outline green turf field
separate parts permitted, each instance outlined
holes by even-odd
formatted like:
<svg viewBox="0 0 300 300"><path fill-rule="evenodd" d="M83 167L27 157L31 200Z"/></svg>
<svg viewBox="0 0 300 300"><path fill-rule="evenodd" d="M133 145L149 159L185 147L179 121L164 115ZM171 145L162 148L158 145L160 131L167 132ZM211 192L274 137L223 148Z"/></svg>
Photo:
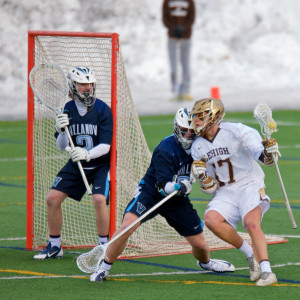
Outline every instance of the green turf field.
<svg viewBox="0 0 300 300"><path fill-rule="evenodd" d="M37 252L25 250L26 220L26 145L27 133L25 120L17 122L0 122L0 299L145 299L240 299L299 299L300 289L300 237L299 228L293 230L283 199L275 168L263 168L266 174L267 193L272 199L271 209L266 214L262 224L264 232L268 234L285 236L289 242L269 246L269 253L272 267L278 278L278 284L273 286L258 288L249 280L249 273L244 255L236 249L213 251L210 256L231 261L236 266L236 272L229 274L220 274L204 273L197 268L195 260L191 254L117 261L112 268L109 279L103 283L90 283L87 276L77 268L75 260L81 250L65 250L63 260L34 261L32 257ZM282 157L278 163L296 221L300 227L299 172L300 168L300 111L274 111L273 116L278 123L279 131L273 135L278 141ZM151 116L140 118L149 149L152 151L160 140L172 132L173 116ZM252 113L226 113L225 121L242 122L259 130ZM201 218L209 198L194 187L191 198ZM240 226L238 231L244 231Z"/></svg>

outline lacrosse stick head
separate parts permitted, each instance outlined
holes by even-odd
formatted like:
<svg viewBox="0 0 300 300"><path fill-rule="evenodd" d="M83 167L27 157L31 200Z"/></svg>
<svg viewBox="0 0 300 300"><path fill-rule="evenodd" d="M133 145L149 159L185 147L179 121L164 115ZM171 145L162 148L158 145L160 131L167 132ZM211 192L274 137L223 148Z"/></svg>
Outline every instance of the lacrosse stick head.
<svg viewBox="0 0 300 300"><path fill-rule="evenodd" d="M106 251L108 246L109 245L105 244L103 245L99 245L94 248L90 251L79 256L76 261L78 267L82 272L87 273L94 273L98 268L101 262L105 257Z"/></svg>
<svg viewBox="0 0 300 300"><path fill-rule="evenodd" d="M261 103L257 105L256 106L254 110L254 116L260 125L263 136L268 139L270 138L272 133L277 132L277 125L275 121L273 120L272 115L272 111L270 107L266 104L265 103Z"/></svg>
<svg viewBox="0 0 300 300"><path fill-rule="evenodd" d="M69 94L68 83L66 77L63 71L59 66L52 63L42 63L44 64L37 65L30 71L29 77L30 85L36 97L40 102L53 111L57 113L61 112L65 104L68 99L68 92Z"/></svg>

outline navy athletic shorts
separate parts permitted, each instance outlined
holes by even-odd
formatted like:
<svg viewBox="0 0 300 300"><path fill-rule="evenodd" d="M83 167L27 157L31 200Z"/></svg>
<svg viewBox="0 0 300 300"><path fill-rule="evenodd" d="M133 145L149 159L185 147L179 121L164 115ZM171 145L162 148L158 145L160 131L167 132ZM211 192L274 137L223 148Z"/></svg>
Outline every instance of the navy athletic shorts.
<svg viewBox="0 0 300 300"><path fill-rule="evenodd" d="M161 206L150 214L146 218L142 220L142 224L143 223L153 218L159 214L165 218L168 224L172 227L182 236L187 237L202 233L203 231L203 225L204 225L190 201L187 197L176 196L171 198ZM141 216L164 198L160 198L158 199L144 191L141 191L136 197L131 200L126 209L124 214L131 212L139 217Z"/></svg>
<svg viewBox="0 0 300 300"><path fill-rule="evenodd" d="M81 174L77 165L68 161L66 165L62 168L55 178L52 188L53 189L66 193L71 198L75 200L80 201L85 193L86 189ZM94 194L101 194L105 196L107 200L107 205L109 200L109 174L110 164L103 164L92 169L84 169L85 174L87 179L89 183L93 185L92 192Z"/></svg>

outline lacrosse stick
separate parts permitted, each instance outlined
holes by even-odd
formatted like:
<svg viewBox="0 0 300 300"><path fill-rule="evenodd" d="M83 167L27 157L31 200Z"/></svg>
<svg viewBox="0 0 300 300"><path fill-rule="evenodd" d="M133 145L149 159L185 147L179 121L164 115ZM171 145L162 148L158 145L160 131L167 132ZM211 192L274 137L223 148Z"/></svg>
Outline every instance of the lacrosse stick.
<svg viewBox="0 0 300 300"><path fill-rule="evenodd" d="M138 223L140 222L147 216L159 207L176 194L177 194L178 190L176 190L164 198L143 215L137 219L122 231L111 239L108 243L101 245L97 246L90 251L79 256L76 261L78 267L82 272L89 273L94 273L98 268L101 262L105 257L106 252L108 247Z"/></svg>
<svg viewBox="0 0 300 300"><path fill-rule="evenodd" d="M30 72L29 77L30 85L32 89L35 96L42 105L53 111L57 115L61 113L65 104L68 99L68 92L69 92L67 80L63 71L59 66L52 63L45 64L41 64L34 67ZM77 162L84 183L86 188L89 195L93 194L92 193L80 161ZM75 147L73 142L67 126L65 128L72 150Z"/></svg>
<svg viewBox="0 0 300 300"><path fill-rule="evenodd" d="M254 110L254 116L260 125L263 136L268 140L270 139L272 133L277 131L277 125L275 121L273 120L272 116L272 112L270 108L269 108L267 104L261 103L256 106ZM289 202L285 189L281 175L279 169L277 161L276 161L273 152L271 155L274 163L280 184L282 190L286 205L292 225L292 226L295 230L297 227Z"/></svg>

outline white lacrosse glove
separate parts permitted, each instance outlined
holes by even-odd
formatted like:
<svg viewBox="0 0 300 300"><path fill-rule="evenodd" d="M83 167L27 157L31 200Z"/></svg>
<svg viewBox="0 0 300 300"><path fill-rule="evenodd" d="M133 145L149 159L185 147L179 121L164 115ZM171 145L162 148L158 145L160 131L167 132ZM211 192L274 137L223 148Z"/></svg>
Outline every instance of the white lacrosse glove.
<svg viewBox="0 0 300 300"><path fill-rule="evenodd" d="M64 132L65 127L68 125L69 125L69 121L68 116L67 114L58 114L55 118L55 128L58 133L63 134Z"/></svg>
<svg viewBox="0 0 300 300"><path fill-rule="evenodd" d="M181 195L188 194L190 193L192 189L192 185L190 181L186 180L182 180L181 182L177 183L175 181L171 182L168 182L164 185L161 184L157 186L157 188L161 195L166 196L170 194L174 191L178 191Z"/></svg>
<svg viewBox="0 0 300 300"><path fill-rule="evenodd" d="M191 192L192 188L192 186L191 182L185 179L181 181L180 182L175 184L174 187L175 190L179 190L180 194L183 195L187 195Z"/></svg>
<svg viewBox="0 0 300 300"><path fill-rule="evenodd" d="M89 151L85 149L80 147L76 147L72 149L70 147L66 147L65 149L69 154L74 163L75 162L82 160L84 160L88 162L90 161L90 155Z"/></svg>
<svg viewBox="0 0 300 300"><path fill-rule="evenodd" d="M195 161L192 163L191 170L191 179L196 179L201 181L205 179L206 177L206 158L204 157L200 160Z"/></svg>

